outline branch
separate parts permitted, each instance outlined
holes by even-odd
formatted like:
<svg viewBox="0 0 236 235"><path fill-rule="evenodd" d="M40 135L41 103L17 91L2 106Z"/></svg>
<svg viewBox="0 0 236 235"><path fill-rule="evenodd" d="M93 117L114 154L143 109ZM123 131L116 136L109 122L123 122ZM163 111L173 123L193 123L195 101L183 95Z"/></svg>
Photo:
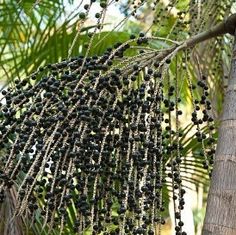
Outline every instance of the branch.
<svg viewBox="0 0 236 235"><path fill-rule="evenodd" d="M161 60L160 65L160 66L163 65L168 58L172 58L178 51L191 47L193 47L199 43L204 42L202 41L208 40L215 37L223 35L227 33L234 35L236 30L236 14L232 14L226 19L220 23L210 29L206 31L196 35L182 42L180 42L178 46L171 46L173 47L167 49L161 53L158 53L155 57L155 59L160 60Z"/></svg>
<svg viewBox="0 0 236 235"><path fill-rule="evenodd" d="M206 31L196 35L189 39L184 42L186 44L186 48L194 46L199 43L212 38L228 33L229 33L232 35L234 35L236 27L236 14L233 14L230 16L222 22L218 24L212 28Z"/></svg>

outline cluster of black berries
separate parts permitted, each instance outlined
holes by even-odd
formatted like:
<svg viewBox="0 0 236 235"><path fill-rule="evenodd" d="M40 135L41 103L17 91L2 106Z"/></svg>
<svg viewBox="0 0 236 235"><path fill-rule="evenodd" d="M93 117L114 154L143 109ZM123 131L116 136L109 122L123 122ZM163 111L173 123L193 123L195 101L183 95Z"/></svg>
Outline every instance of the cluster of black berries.
<svg viewBox="0 0 236 235"><path fill-rule="evenodd" d="M207 80L206 76L203 75L199 81L197 82L197 86L191 84L191 88L189 89L195 90L198 86L198 93L200 93L201 94L199 99L194 99L193 102L194 106L194 110L192 114L192 121L193 123L196 127L196 136L198 141L202 146L202 151L199 152L200 157L204 160L202 160L203 168L204 168L208 170L210 176L211 176L212 166L214 162L215 146L215 138L213 137L214 125L212 116L211 112L212 106L211 108L211 103L208 97L209 95L209 89L207 84ZM203 133L202 126L207 126L208 129L207 134Z"/></svg>
<svg viewBox="0 0 236 235"><path fill-rule="evenodd" d="M36 211L44 217L44 223L52 226L59 226L62 231L64 226L71 218L70 216L73 210L74 217L72 223L74 227L72 233L80 234L87 229L91 229L93 234L105 233L103 234L154 234L155 227L165 223L162 216L166 206L163 198L164 186L166 182L166 165L171 167L171 173L167 176L173 178L173 188L178 191L179 206L175 216L179 221L176 232L181 235L183 223L179 217L184 206L183 196L185 192L181 184L180 168L182 147L179 142L180 133L171 126L172 114L174 110L179 117L183 112L176 107L180 100L175 91L176 87L168 85L167 92L164 86L165 69L156 62L147 61L150 55L144 53L135 60L119 61L129 47L128 43L115 45L114 49L109 49L101 56L85 57L81 56L39 68L39 70L24 80L16 80L14 88L2 91L4 98L1 110L0 137L1 141L1 147L4 151L0 176L0 202L4 201L5 191L11 188L15 182L20 182L18 189L16 214L31 213L33 216ZM142 35L138 38L138 44L147 42L147 38ZM202 99L207 105L206 90ZM205 112L204 120L211 121ZM178 196L174 194L172 199L176 200ZM167 61L167 65L172 61Z"/></svg>

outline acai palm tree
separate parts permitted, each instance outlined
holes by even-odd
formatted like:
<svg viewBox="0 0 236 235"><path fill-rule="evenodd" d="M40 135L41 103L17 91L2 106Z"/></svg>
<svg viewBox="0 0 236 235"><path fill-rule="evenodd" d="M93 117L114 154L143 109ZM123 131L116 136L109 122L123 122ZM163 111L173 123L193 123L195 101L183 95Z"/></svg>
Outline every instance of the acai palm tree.
<svg viewBox="0 0 236 235"><path fill-rule="evenodd" d="M182 235L187 234L187 222L183 214L187 206L186 199L190 185L203 185L208 195L206 212L202 234L231 235L236 234L235 217L235 122L235 50L233 46L236 24L235 4L233 0L199 1L192 0L154 1L65 1L61 0L49 1L8 1L0 1L0 45L1 70L0 143L0 199L1 211L0 234L12 234L162 234L168 215L173 214L172 222L175 234ZM169 202L173 205L171 211L167 210Z"/></svg>

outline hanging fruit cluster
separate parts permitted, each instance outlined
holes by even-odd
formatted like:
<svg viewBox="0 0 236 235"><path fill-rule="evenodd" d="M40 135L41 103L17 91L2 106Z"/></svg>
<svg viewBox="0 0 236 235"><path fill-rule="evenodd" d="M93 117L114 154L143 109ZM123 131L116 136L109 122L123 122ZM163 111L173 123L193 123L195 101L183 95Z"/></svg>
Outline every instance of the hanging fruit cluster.
<svg viewBox="0 0 236 235"><path fill-rule="evenodd" d="M142 34L136 39L131 35L131 40L123 44L119 43L113 49L109 48L102 56L85 57L81 56L43 67L24 80L16 80L13 86L2 92L3 96L1 111L0 138L4 156L1 160L0 183L0 203L4 202L5 192L19 182L15 215L40 213L49 227L59 226L62 231L69 218L70 210L75 210L74 232L80 234L89 229L94 234L102 233L106 234L154 234L156 228L164 224L163 212L167 207L163 199L163 191L167 184L171 189L175 207L176 233L182 235L186 234L182 229L181 211L184 207L184 197L185 191L182 184L181 173L182 153L183 147L180 143L181 132L179 126L182 113L180 109L181 97L178 78L170 79L169 68L172 59L156 60L156 51L143 51L134 58L118 61L130 47L130 41L136 41L139 45L149 40ZM196 135L202 146L202 155L204 159L204 167L210 171L209 164L213 163L214 147L214 140L211 135L207 137L201 130L200 126L205 123L213 131L212 119L209 113L211 106L209 101L205 76L198 83L203 93L200 100L193 99L194 111L191 118L197 129ZM194 87L186 73L192 97ZM200 119L197 113L202 110L204 116Z"/></svg>

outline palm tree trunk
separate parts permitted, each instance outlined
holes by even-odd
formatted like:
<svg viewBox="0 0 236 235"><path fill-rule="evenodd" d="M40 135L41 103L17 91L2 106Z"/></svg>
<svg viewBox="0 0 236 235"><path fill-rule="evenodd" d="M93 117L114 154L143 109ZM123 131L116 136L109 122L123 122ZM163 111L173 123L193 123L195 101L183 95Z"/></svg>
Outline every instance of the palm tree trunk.
<svg viewBox="0 0 236 235"><path fill-rule="evenodd" d="M206 214L202 234L205 235L236 235L236 35L232 58L231 72L229 82L228 88L225 95L224 107L218 141L215 159L214 167L209 194L208 197Z"/></svg>

